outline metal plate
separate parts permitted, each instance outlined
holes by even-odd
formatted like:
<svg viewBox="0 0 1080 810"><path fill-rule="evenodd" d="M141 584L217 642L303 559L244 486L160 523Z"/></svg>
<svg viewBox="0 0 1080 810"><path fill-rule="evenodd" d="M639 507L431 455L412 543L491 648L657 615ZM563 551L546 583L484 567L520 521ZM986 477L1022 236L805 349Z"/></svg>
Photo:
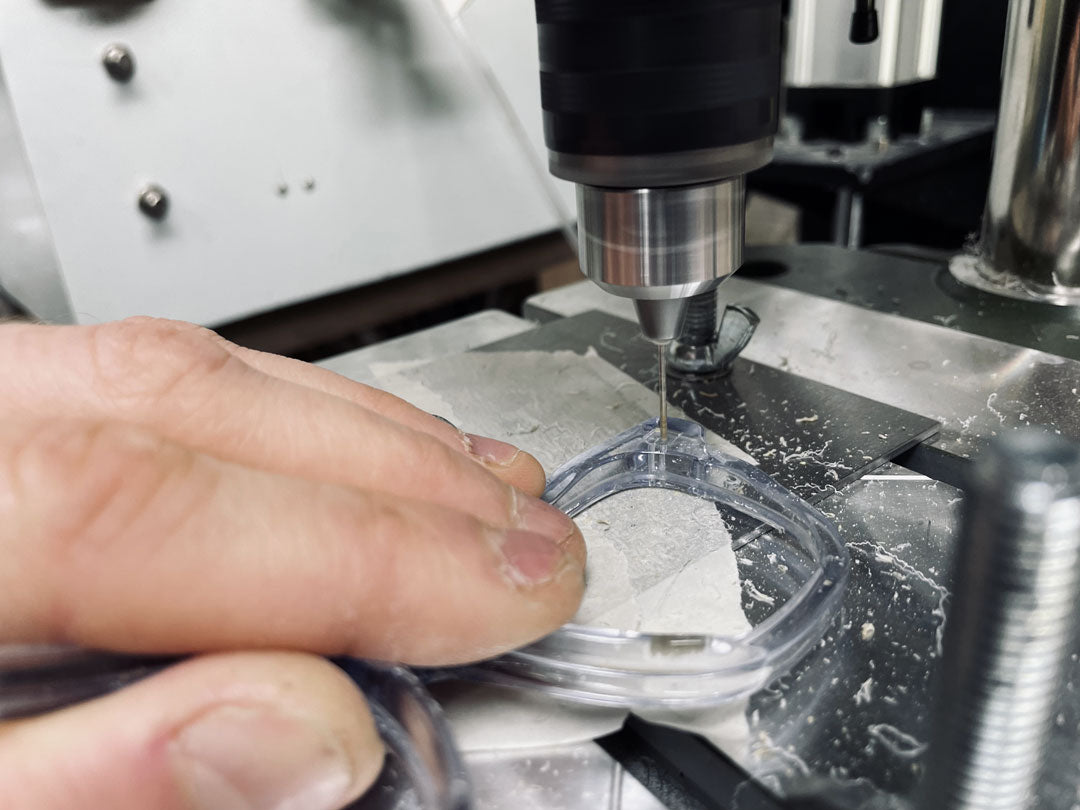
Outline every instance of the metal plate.
<svg viewBox="0 0 1080 810"><path fill-rule="evenodd" d="M746 768L754 782L737 791L738 807L765 807L755 790L759 785L786 799L817 799L818 803L792 804L841 810L899 808L915 796L925 766L934 717L935 681L940 664L943 622L949 606L953 546L960 519L963 493L953 488L888 463L818 506L837 523L852 552L852 570L842 612L823 640L793 670L750 699L747 712L754 743ZM704 740L636 721L614 737L634 746L631 752L617 751L631 762L642 748L658 747L667 769L659 779L676 782L699 773L701 787L716 806L728 806L732 792L719 776L733 767ZM1075 809L1080 778L1080 641L1076 642L1055 716L1049 758L1037 806L1049 810ZM754 559L751 546L739 556L746 575L767 561Z"/></svg>
<svg viewBox="0 0 1080 810"><path fill-rule="evenodd" d="M216 324L389 277L536 234L559 224L535 181L535 167L507 128L503 112L431 0L318 0L269 4L260 0L166 2L0 1L0 42L5 78L20 134L75 318L88 323L144 313ZM529 112L529 134L541 139L536 26L530 0L479 3L481 15L469 14L469 30L482 42L517 109ZM109 43L126 43L134 52L135 76L125 85L108 78L100 56ZM150 182L162 186L170 198L168 218L155 223L138 213L139 190Z"/></svg>
<svg viewBox="0 0 1080 810"><path fill-rule="evenodd" d="M1080 307L1056 306L995 295L960 283L950 273L946 263L873 251L852 251L825 245L801 245L793 247L777 246L750 250L739 276L884 313L900 314L908 318L1080 361Z"/></svg>
<svg viewBox="0 0 1080 810"><path fill-rule="evenodd" d="M889 459L933 435L940 425L932 420L767 366L740 359L729 376L691 383L669 378L670 402L682 408L688 416L747 452L772 478L810 502L819 501ZM596 311L558 321L483 347L482 351L569 350L582 353L592 346L606 361L655 390L658 380L656 348L641 337L636 324Z"/></svg>
<svg viewBox="0 0 1080 810"><path fill-rule="evenodd" d="M664 810L665 805L597 744L591 741L547 748L472 753L466 756L474 789L474 803L477 810L613 810Z"/></svg>
<svg viewBox="0 0 1080 810"><path fill-rule="evenodd" d="M958 490L889 465L819 505L840 527L852 552L852 570L841 616L819 645L788 674L750 700L750 723L761 744L750 773L780 795L824 797L831 808L901 807L882 799L881 793L914 800L927 760L935 713L949 708L936 706L936 680L941 661L943 630L953 578L954 543L961 519L962 494ZM1035 807L1058 810L1076 808L1080 778L1080 642L1075 642L1055 714L1047 763Z"/></svg>
<svg viewBox="0 0 1080 810"><path fill-rule="evenodd" d="M720 286L721 301L751 307L762 321L742 357L924 415L944 424L934 446L960 458L974 455L996 434L1027 425L1044 425L1069 437L1080 438L1080 362L963 332L952 319L954 306L943 304L935 324L867 308L868 303L857 299L848 303L824 298L829 257L849 256L847 280L861 270L873 268L881 278L886 270L906 280L912 298L933 296L927 277L916 273L927 264L877 255L884 265L861 263L874 254L801 245L789 255L804 258L807 277L819 270L820 294L811 294L736 276ZM587 281L531 297L525 313L539 320L575 315L595 307L631 320L634 316L628 300L609 295ZM1048 328L1049 323L1022 321L1028 330ZM876 287L872 277L864 287ZM1048 317L1059 307L1047 307Z"/></svg>
<svg viewBox="0 0 1080 810"><path fill-rule="evenodd" d="M841 615L822 641L792 671L752 698L749 709L752 727L762 742L751 774L782 795L816 795L831 799L840 807L860 807L879 791L909 798L919 785L931 730L934 679L940 660L952 544L959 522L961 492L890 464L823 503L819 507L836 522L846 540L852 557L851 575Z"/></svg>
<svg viewBox="0 0 1080 810"><path fill-rule="evenodd" d="M498 310L485 310L462 318L319 361L318 365L362 383L377 385L378 377L374 369L380 364L392 363L425 362L460 353L532 329L532 323Z"/></svg>

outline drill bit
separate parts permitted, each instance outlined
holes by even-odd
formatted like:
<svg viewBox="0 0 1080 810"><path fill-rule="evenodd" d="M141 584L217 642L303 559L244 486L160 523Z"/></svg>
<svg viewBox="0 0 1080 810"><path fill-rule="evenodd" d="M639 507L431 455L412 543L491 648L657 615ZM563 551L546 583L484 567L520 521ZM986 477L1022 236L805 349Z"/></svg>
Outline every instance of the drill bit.
<svg viewBox="0 0 1080 810"><path fill-rule="evenodd" d="M666 346L658 343L659 391L660 406L659 415L659 424L661 441L666 442L668 437L668 417L666 359Z"/></svg>

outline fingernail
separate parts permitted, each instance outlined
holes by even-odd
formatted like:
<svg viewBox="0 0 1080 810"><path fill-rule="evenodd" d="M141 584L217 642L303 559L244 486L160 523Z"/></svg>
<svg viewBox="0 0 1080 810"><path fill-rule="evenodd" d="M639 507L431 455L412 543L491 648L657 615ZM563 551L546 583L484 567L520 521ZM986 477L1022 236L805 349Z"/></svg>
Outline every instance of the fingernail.
<svg viewBox="0 0 1080 810"><path fill-rule="evenodd" d="M350 760L334 735L315 721L282 712L271 706L230 704L217 707L197 717L176 734L170 745L172 763L181 787L194 810L338 810L354 797L355 776Z"/></svg>
<svg viewBox="0 0 1080 810"><path fill-rule="evenodd" d="M519 585L537 585L550 581L565 564L568 558L554 538L525 530L511 529L503 532L500 538L500 548L506 563L504 571L511 581Z"/></svg>
<svg viewBox="0 0 1080 810"><path fill-rule="evenodd" d="M570 536L574 530L574 525L571 519L560 510L538 499L516 493L517 524L520 528L552 538L560 544Z"/></svg>
<svg viewBox="0 0 1080 810"><path fill-rule="evenodd" d="M465 434L470 453L483 461L502 466L508 466L519 456L521 451L516 447L510 444L486 437L470 434Z"/></svg>

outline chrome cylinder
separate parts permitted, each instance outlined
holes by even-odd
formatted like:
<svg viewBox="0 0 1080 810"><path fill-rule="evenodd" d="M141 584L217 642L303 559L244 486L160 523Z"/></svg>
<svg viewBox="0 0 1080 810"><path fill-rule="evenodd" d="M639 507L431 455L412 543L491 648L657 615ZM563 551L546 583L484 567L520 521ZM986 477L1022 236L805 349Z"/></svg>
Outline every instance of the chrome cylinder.
<svg viewBox="0 0 1080 810"><path fill-rule="evenodd" d="M1080 304L1080 0L1013 0L1010 8L1003 77L1003 88L990 187L983 228L981 256L975 267L979 275L956 273L961 280L1015 297L1032 298L1058 304Z"/></svg>
<svg viewBox="0 0 1080 810"><path fill-rule="evenodd" d="M578 185L579 247L581 266L586 276L612 294L639 299L687 298L712 288L738 268L742 261L744 222L744 182L741 176L726 181L705 185L669 188L615 189Z"/></svg>
<svg viewBox="0 0 1080 810"><path fill-rule="evenodd" d="M877 0L880 36L872 43L853 43L849 37L849 28L845 23L851 16L853 4L851 0L801 0L791 3L787 26L784 84L790 88L855 87L893 87L935 79L937 70L943 0Z"/></svg>
<svg viewBox="0 0 1080 810"><path fill-rule="evenodd" d="M679 336L688 298L714 288L741 265L744 240L744 179L741 175L724 181L693 186L629 189L602 188L585 185L578 185L579 251L581 267L586 276L608 292L634 299L643 333L648 339L663 343Z"/></svg>

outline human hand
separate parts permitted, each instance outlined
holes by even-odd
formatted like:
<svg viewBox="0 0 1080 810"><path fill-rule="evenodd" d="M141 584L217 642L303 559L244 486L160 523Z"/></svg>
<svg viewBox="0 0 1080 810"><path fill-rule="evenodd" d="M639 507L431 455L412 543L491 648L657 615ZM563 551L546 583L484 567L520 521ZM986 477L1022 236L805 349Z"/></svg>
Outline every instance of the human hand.
<svg viewBox="0 0 1080 810"><path fill-rule="evenodd" d="M118 693L39 718L0 724L0 806L16 808L334 810L361 794L377 775L383 751L362 698L349 679L319 655L344 654L423 665L455 664L488 657L543 636L573 616L583 590L584 544L572 521L537 499L545 483L537 461L502 442L471 437L392 396L303 363L239 348L193 325L146 319L90 327L0 326L5 378L0 394L0 643L58 642L128 652L202 654Z"/></svg>

